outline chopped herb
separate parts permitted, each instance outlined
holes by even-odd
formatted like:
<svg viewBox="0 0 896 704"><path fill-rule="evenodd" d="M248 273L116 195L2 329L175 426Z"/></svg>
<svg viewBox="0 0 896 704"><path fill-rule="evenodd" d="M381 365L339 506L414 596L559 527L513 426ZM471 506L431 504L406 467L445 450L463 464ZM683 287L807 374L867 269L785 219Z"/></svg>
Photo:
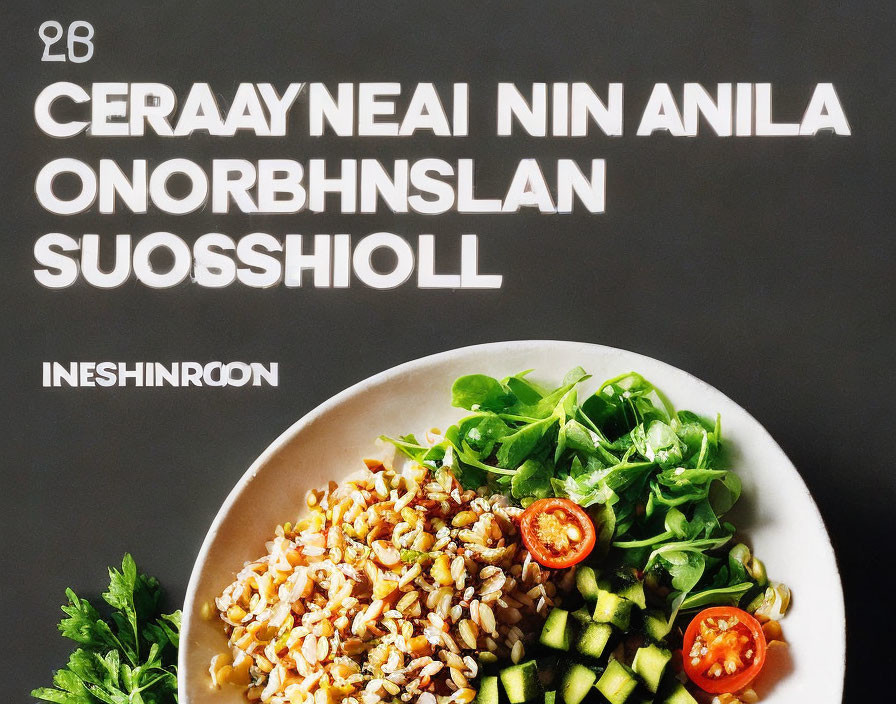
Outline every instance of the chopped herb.
<svg viewBox="0 0 896 704"><path fill-rule="evenodd" d="M435 559L440 553L436 552L425 552L407 549L400 552L401 561L407 564L424 563Z"/></svg>
<svg viewBox="0 0 896 704"><path fill-rule="evenodd" d="M125 554L120 571L110 567L110 588L101 596L113 610L107 620L87 601L79 598L71 589L65 590L69 603L61 608L67 617L61 620L59 627L61 634L80 645L70 656L66 667L54 673L53 686L36 689L31 692L33 697L58 704L166 704L177 701L177 676L176 669L181 613L163 614L160 609L161 591L157 580L139 573L131 555Z"/></svg>

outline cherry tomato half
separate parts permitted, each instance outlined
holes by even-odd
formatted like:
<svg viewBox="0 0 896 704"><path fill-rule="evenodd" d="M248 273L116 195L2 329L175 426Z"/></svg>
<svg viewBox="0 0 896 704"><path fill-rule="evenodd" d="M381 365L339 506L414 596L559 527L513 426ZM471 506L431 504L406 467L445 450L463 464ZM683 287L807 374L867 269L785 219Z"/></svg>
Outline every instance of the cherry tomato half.
<svg viewBox="0 0 896 704"><path fill-rule="evenodd" d="M549 568L565 568L578 563L588 556L594 547L596 538L594 526L591 520L582 508L570 500L561 498L550 498L534 501L522 514L520 524L523 543L538 563Z"/></svg>
<svg viewBox="0 0 896 704"><path fill-rule="evenodd" d="M766 639L759 622L745 611L732 607L714 607L703 610L693 619L685 632L682 651L684 668L687 675L700 689L712 694L735 693L747 686L758 674L765 663L766 651Z"/></svg>

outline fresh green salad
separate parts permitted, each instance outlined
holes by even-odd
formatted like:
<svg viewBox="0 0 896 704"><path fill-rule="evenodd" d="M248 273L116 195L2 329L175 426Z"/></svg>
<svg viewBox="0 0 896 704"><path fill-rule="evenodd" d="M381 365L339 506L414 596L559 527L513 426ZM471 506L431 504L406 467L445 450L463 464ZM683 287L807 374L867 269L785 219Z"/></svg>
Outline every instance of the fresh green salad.
<svg viewBox="0 0 896 704"><path fill-rule="evenodd" d="M763 666L765 639L755 618L765 621L782 617L791 596L785 585L770 584L764 566L744 544L735 540L736 527L726 518L741 496L741 480L725 466L721 417L707 418L674 407L658 388L634 371L607 380L594 392L581 399L577 389L590 375L575 367L556 389L535 384L526 371L500 380L479 373L458 378L452 386L452 405L471 411L430 447L411 435L386 439L415 461L435 469L446 465L465 488L489 487L526 507L521 523L523 538L533 557L546 567L575 567L578 590L569 607L549 613L541 643L549 648L578 651L595 659L566 668L558 687L565 704L578 704L592 683L612 703L627 701L632 692L645 694L639 701L653 701L672 651L685 647L683 671L702 692L734 692L746 686ZM670 702L694 701L675 684L665 684ZM510 695L510 701L531 701L529 691ZM718 623L725 625L713 641L704 643ZM690 619L698 635L684 633ZM628 693L609 695L617 685ZM585 520L570 524L578 511ZM482 682L480 693L494 684Z"/></svg>

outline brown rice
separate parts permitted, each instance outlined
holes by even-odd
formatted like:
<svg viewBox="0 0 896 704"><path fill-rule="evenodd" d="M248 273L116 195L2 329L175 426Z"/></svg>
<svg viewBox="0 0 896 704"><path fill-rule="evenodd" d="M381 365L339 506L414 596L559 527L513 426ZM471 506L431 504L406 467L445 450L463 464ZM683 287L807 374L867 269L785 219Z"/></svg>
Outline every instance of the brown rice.
<svg viewBox="0 0 896 704"><path fill-rule="evenodd" d="M293 524L278 526L264 558L248 563L214 603L227 633L229 650L213 658L209 671L215 686L228 682L245 687L248 700L277 704L376 704L382 700L434 704L468 704L474 697L479 660L502 658L518 662L560 590L568 588L573 571L555 572L540 567L521 543L515 519L523 509L511 506L504 495L462 489L448 469L430 470L415 464L392 468L391 463L365 459L366 468L354 478L307 496L310 514Z"/></svg>

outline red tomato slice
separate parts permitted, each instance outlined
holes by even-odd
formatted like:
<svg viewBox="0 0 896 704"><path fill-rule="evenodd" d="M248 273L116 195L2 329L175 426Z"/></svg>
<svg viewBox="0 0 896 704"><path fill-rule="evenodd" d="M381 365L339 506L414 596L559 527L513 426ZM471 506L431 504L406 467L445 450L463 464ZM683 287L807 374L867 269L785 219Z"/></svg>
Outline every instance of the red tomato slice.
<svg viewBox="0 0 896 704"><path fill-rule="evenodd" d="M522 514L520 524L523 543L538 563L549 568L565 568L578 563L588 556L594 547L596 538L594 526L591 520L582 508L570 500L561 498L551 498L534 501Z"/></svg>
<svg viewBox="0 0 896 704"><path fill-rule="evenodd" d="M759 673L765 662L766 650L766 639L759 622L745 611L732 607L712 607L701 612L692 620L685 633L682 652L684 668L687 675L701 690L712 694L735 693L747 686Z"/></svg>

